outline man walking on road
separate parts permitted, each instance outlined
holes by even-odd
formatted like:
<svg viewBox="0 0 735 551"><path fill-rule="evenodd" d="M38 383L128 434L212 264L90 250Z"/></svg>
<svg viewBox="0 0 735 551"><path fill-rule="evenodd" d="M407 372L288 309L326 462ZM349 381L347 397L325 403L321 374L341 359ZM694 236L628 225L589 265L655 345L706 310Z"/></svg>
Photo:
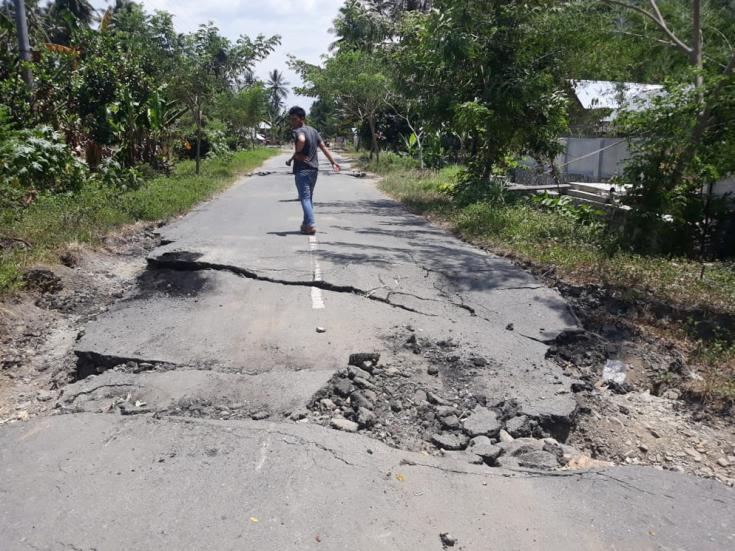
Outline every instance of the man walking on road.
<svg viewBox="0 0 735 551"><path fill-rule="evenodd" d="M289 119L294 132L295 152L286 163L289 167L293 160L293 172L295 176L295 181L304 216L301 232L308 235L314 235L316 231L313 201L313 196L318 174L318 149L322 150L336 172L340 171L341 167L337 164L317 131L313 128L305 124L305 110L300 107L292 107L289 111Z"/></svg>

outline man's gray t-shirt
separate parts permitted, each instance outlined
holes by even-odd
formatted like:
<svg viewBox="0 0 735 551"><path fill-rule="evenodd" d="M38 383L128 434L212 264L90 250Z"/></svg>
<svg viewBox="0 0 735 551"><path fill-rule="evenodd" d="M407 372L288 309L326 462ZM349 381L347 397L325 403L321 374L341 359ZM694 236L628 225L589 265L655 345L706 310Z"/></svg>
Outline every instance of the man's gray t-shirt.
<svg viewBox="0 0 735 551"><path fill-rule="evenodd" d="M318 158L318 147L322 140L318 132L310 126L305 125L293 131L294 140L298 140L300 134L303 134L306 140L301 153L307 157L306 161L294 160L293 171L297 172L308 169L317 170L319 165Z"/></svg>

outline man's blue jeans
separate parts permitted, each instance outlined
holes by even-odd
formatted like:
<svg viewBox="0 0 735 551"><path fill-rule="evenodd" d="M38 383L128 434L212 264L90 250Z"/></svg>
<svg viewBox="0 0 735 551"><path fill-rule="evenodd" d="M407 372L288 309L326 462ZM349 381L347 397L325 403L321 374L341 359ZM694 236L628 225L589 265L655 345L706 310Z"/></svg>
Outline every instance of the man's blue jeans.
<svg viewBox="0 0 735 551"><path fill-rule="evenodd" d="M303 225L307 227L315 226L315 218L313 204L313 196L318 174L318 170L301 170L295 173L295 181L304 216Z"/></svg>

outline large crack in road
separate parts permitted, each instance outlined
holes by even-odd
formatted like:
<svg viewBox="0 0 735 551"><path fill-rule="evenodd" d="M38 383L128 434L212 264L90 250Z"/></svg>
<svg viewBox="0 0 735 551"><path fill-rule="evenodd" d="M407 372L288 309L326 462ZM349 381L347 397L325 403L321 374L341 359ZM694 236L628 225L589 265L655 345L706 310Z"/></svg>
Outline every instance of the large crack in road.
<svg viewBox="0 0 735 551"><path fill-rule="evenodd" d="M338 285L323 281L308 280L304 281L281 279L261 275L251 270L237 266L196 261L186 259L191 257L191 253L183 252L169 252L157 257L148 258L149 265L156 269L169 269L181 271L189 271L212 270L229 272L244 278L286 286L309 287L340 293L352 294L386 304L392 307L427 316L435 316L435 314L423 312L404 305L391 302L389 298L384 298L350 285ZM427 300L416 295L409 295L421 300Z"/></svg>

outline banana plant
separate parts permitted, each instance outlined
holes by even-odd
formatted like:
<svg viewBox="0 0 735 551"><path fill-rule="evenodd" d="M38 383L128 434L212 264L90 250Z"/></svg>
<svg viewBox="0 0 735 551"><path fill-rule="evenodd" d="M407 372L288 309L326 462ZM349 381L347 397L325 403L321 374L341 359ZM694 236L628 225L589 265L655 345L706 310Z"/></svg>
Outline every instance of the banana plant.
<svg viewBox="0 0 735 551"><path fill-rule="evenodd" d="M171 130L177 121L187 112L187 108L175 100L167 99L164 94L164 88L158 88L151 96L148 100L146 107L147 126L149 127L150 136L147 154L151 160L155 158L159 148L164 150L164 154L167 149L167 144L171 137Z"/></svg>

